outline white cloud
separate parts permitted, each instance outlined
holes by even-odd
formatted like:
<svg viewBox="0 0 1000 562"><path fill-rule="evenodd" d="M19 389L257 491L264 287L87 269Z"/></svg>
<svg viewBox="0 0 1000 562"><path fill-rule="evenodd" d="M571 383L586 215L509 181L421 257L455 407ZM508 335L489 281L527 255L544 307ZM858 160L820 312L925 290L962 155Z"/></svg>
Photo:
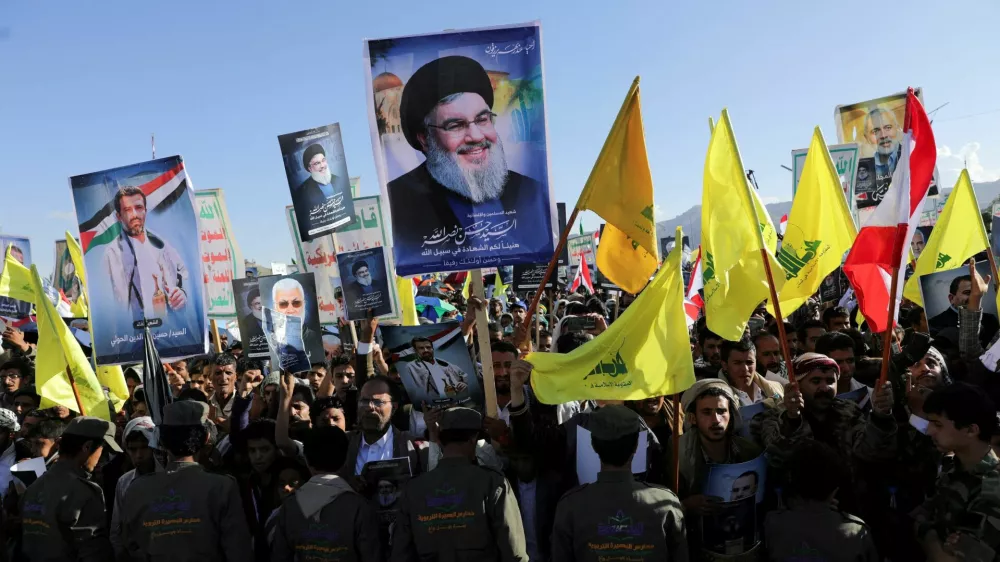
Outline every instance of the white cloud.
<svg viewBox="0 0 1000 562"><path fill-rule="evenodd" d="M937 164L940 171L956 175L964 168L968 169L971 179L975 182L995 181L1000 179L1000 168L986 168L980 161L978 153L981 147L980 142L970 142L961 147L958 151L954 151L946 145L938 146L938 157Z"/></svg>
<svg viewBox="0 0 1000 562"><path fill-rule="evenodd" d="M47 218L59 220L70 220L75 219L76 215L74 212L68 211L62 211L54 210L47 213Z"/></svg>
<svg viewBox="0 0 1000 562"><path fill-rule="evenodd" d="M668 218L664 210L661 205L654 203L654 218L656 222L662 221Z"/></svg>

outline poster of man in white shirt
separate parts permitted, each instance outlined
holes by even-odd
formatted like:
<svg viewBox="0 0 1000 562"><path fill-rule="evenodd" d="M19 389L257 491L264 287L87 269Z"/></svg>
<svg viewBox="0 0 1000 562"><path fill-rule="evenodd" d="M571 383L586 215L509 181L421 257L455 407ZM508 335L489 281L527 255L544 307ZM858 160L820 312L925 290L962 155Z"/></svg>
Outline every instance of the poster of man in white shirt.
<svg viewBox="0 0 1000 562"><path fill-rule="evenodd" d="M109 365L142 361L143 354L143 328L148 325L161 360L177 359L205 353L207 349L207 328L205 290L201 264L230 258L222 255L201 254L198 242L198 221L194 206L194 193L182 157L174 156L71 177L70 183L80 231L80 240L87 276L95 352L99 364Z"/></svg>
<svg viewBox="0 0 1000 562"><path fill-rule="evenodd" d="M416 326L381 326L385 347L390 352L400 378L414 408L422 411L423 406L447 406L460 404L478 408L483 404L483 393L481 381L474 367L457 321L444 323Z"/></svg>

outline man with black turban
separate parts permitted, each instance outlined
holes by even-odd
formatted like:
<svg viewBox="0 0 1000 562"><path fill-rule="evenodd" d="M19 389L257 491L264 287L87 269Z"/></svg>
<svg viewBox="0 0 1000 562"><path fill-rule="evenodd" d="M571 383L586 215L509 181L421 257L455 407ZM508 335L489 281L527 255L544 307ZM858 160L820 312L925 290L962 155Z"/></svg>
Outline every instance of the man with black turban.
<svg viewBox="0 0 1000 562"><path fill-rule="evenodd" d="M308 232L321 225L313 224L314 220L323 218L324 212L313 213L313 211L325 204L331 198L342 193L350 194L349 180L333 174L329 168L325 151L322 145L317 142L308 146L303 153L302 160L302 166L311 175L293 191L293 204L301 231Z"/></svg>
<svg viewBox="0 0 1000 562"><path fill-rule="evenodd" d="M466 245L505 243L503 249L519 248L512 253L522 253L538 249L546 239L550 240L550 211L545 186L536 181L509 169L495 124L493 85L485 69L473 59L461 56L446 56L423 65L407 81L400 101L400 117L403 134L410 145L425 155L425 162L387 184L397 247L403 245L403 256L412 256L440 245L426 244L441 227L448 233L460 228L466 231L458 245L465 243L465 236L472 238ZM475 238L470 226L483 221L496 225L509 221L507 233ZM490 226L483 223L480 230L486 231Z"/></svg>

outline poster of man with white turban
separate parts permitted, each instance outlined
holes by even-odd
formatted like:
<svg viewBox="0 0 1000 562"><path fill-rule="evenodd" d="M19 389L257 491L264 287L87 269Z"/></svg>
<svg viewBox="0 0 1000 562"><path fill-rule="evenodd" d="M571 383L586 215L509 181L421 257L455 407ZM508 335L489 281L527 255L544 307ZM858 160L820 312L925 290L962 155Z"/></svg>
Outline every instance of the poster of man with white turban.
<svg viewBox="0 0 1000 562"><path fill-rule="evenodd" d="M316 295L314 273L275 275L258 278L263 322L263 330L269 347L272 369L280 368L295 373L309 370L311 364L325 362L325 358Z"/></svg>
<svg viewBox="0 0 1000 562"><path fill-rule="evenodd" d="M370 127L376 167L382 192L389 204L392 221L394 260L398 276L523 263L545 263L554 252L555 207L550 196L540 24L532 24L366 41Z"/></svg>

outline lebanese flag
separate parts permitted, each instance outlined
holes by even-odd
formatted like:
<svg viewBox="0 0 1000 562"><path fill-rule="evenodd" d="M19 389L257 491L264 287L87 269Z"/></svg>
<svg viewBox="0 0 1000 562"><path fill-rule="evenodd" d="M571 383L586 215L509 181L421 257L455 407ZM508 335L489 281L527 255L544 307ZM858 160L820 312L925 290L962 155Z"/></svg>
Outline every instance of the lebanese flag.
<svg viewBox="0 0 1000 562"><path fill-rule="evenodd" d="M905 268L910 241L919 222L920 214L931 183L936 162L936 145L930 124L923 107L910 87L907 94L903 127L902 150L886 194L860 231L843 267L855 292L860 310L873 332L884 332L895 324L904 284L900 274ZM890 298L892 271L897 270L897 294ZM889 321L890 302L893 306L892 321Z"/></svg>
<svg viewBox="0 0 1000 562"><path fill-rule="evenodd" d="M592 296L595 292L591 278L589 268L581 255L580 256L580 262L573 280L572 280L569 291L570 293L574 293L582 285L587 288Z"/></svg>
<svg viewBox="0 0 1000 562"><path fill-rule="evenodd" d="M704 306L703 300L699 292L704 287L703 276L703 271L701 257L701 249L699 245L696 259L692 268L689 284L685 294L684 307L686 315L686 323L689 328L696 323Z"/></svg>

